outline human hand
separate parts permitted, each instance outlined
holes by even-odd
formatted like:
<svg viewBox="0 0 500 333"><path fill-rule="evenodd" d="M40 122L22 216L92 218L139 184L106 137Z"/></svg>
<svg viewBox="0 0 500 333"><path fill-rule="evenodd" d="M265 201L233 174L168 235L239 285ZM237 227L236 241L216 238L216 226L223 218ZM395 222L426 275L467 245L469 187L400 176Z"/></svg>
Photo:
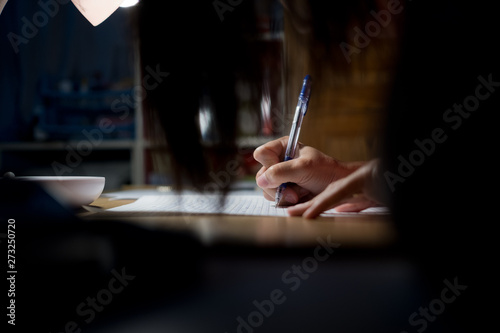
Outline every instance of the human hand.
<svg viewBox="0 0 500 333"><path fill-rule="evenodd" d="M263 165L256 175L257 185L263 189L264 197L268 200L275 201L276 188L283 183L293 183L284 190L282 204L285 205L292 205L301 202L307 201L325 190L329 184L342 178L353 172L363 164L358 162L347 163L341 162L329 156L324 154L317 149L299 144L295 158L282 163L288 141L287 136L267 143L257 148L254 152L254 158Z"/></svg>
<svg viewBox="0 0 500 333"><path fill-rule="evenodd" d="M302 216L306 218L315 218L328 209L334 208L338 211L360 211L364 209L375 205L382 200L378 186L377 169L379 164L379 160L372 160L362 166L352 173L345 177L330 183L325 190L310 200L306 202L288 208L288 214L292 216Z"/></svg>

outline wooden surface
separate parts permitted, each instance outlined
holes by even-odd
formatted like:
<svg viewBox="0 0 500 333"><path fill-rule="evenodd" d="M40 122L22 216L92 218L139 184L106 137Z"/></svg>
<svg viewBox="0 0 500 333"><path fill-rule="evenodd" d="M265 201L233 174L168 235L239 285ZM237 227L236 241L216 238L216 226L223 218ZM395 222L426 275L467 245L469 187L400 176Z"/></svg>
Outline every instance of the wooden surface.
<svg viewBox="0 0 500 333"><path fill-rule="evenodd" d="M393 17L390 23L357 54L352 54L348 62L338 45L343 42L353 46L354 27L364 27L359 17L351 17L351 26L346 27L346 37L331 37L330 48L315 40L310 32L308 17L308 7L305 2L295 1L287 1L287 5L295 9L295 13L303 13L294 17L289 10L284 10L284 51L286 84L285 113L288 120L287 125L291 123L302 81L306 73L313 77L313 87L307 116L302 125L300 141L307 145L312 146L329 155L345 161L367 160L380 155L378 144L383 136L383 130L387 100L393 81L395 67L399 53L399 34L401 22L399 17ZM368 16L366 20L371 21L373 17ZM335 29L345 29L336 25ZM325 3L326 8L333 6Z"/></svg>
<svg viewBox="0 0 500 333"><path fill-rule="evenodd" d="M200 215L172 213L141 213L107 212L106 209L130 203L135 200L110 200L109 198L101 197L87 207L87 211L80 214L81 218L91 221L105 220L109 219L118 220L128 223L139 224L146 227L188 232L193 234L206 245L234 243L255 246L300 247L317 246L319 238L337 243L344 247L382 247L390 245L397 237L389 215L372 215L360 214L348 216L328 217L323 217L313 220L309 220L299 217L245 216L209 214Z"/></svg>

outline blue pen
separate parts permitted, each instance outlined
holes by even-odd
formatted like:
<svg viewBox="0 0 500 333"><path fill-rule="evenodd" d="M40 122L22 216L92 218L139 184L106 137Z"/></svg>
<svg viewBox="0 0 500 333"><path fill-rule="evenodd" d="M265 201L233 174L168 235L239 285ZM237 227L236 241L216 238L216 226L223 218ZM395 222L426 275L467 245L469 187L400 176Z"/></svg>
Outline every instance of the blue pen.
<svg viewBox="0 0 500 333"><path fill-rule="evenodd" d="M310 75L306 75L304 79L301 91L298 99L298 103L296 108L294 117L289 137L285 154L284 161L290 160L294 158L297 146L300 131L303 119L307 111L311 92L311 79ZM278 187L275 198L275 203L278 208L281 201L283 193L288 183L283 183Z"/></svg>

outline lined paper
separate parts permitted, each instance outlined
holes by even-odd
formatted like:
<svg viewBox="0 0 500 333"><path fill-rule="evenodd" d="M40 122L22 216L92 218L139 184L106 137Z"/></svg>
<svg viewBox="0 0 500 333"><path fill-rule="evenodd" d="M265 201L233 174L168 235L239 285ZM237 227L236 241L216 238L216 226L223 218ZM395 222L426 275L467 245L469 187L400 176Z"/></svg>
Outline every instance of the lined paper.
<svg viewBox="0 0 500 333"><path fill-rule="evenodd" d="M275 206L274 202L268 201L261 195L253 195L233 194L229 193L222 204L220 201L220 196L207 194L190 194L168 195L146 195L141 197L133 203L109 209L106 211L117 212L125 212L136 213L141 212L148 213L163 212L189 214L220 214L235 215L258 216L288 216L285 208ZM357 214L379 214L388 212L385 207L373 207L365 210L360 213L341 213L337 212L333 209L323 213L322 216L337 216Z"/></svg>
<svg viewBox="0 0 500 333"><path fill-rule="evenodd" d="M133 203L109 209L107 211L122 212L145 212L149 213L156 212L173 212L193 214L218 214L241 215L266 216L287 216L286 209L280 207L276 208L273 202L268 201L261 196L251 195L227 195L222 203L219 195L185 194L179 195L149 195L143 196Z"/></svg>

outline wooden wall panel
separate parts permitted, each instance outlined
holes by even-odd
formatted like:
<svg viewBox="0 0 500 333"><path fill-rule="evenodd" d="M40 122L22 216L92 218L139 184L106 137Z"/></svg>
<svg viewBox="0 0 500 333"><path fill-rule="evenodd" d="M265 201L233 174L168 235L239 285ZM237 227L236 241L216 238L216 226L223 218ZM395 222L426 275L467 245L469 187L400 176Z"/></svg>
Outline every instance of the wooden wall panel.
<svg viewBox="0 0 500 333"><path fill-rule="evenodd" d="M285 97L286 101L285 113L291 123L303 77L309 73L313 78L313 89L308 113L304 121L300 138L301 142L314 147L332 156L346 161L366 160L378 154L378 143L382 134L385 106L388 94L390 90L393 70L397 53L396 27L388 27L380 37L381 41L362 49L359 57L353 57L351 64L337 60L336 65L345 66L341 71L336 71L332 65L325 62L324 67L312 63L311 53L316 51L307 48L307 37L297 31L291 21L289 13L285 12L285 29L284 50L286 89ZM317 73L319 66L321 73Z"/></svg>

